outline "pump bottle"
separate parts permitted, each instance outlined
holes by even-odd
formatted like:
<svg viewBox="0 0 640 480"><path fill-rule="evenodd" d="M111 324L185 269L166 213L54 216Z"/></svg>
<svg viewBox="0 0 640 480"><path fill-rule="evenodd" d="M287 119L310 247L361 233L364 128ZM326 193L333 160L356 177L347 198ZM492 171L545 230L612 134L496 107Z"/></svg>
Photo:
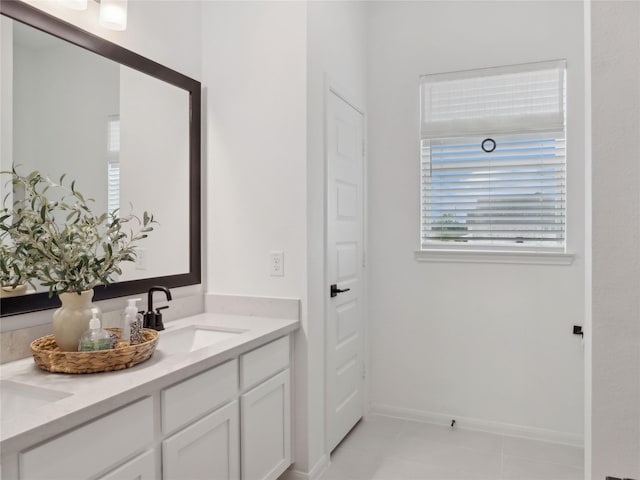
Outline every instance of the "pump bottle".
<svg viewBox="0 0 640 480"><path fill-rule="evenodd" d="M78 351L89 351L106 350L111 348L111 337L108 332L101 328L101 324L100 320L97 316L98 310L94 308L92 311L92 318L89 323L89 329L81 336L78 347Z"/></svg>

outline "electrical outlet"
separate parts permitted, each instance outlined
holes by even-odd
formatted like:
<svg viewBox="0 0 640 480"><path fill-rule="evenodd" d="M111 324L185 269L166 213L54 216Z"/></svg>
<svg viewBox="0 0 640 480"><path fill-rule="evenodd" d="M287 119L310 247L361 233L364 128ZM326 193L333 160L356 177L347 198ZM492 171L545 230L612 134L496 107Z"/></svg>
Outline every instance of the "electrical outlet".
<svg viewBox="0 0 640 480"><path fill-rule="evenodd" d="M284 272L283 251L271 251L270 254L270 276L284 276Z"/></svg>
<svg viewBox="0 0 640 480"><path fill-rule="evenodd" d="M147 253L145 248L138 248L136 251L136 259L135 266L136 270L146 270L147 268Z"/></svg>

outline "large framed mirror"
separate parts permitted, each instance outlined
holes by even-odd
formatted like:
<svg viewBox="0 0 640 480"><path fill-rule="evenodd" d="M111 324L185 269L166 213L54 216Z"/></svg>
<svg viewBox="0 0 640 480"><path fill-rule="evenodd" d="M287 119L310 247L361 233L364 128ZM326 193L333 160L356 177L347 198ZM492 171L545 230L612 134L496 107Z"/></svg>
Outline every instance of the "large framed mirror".
<svg viewBox="0 0 640 480"><path fill-rule="evenodd" d="M56 180L63 174L75 180L77 189L94 198L96 211L151 212L158 222L149 238L140 242L137 262L123 265L123 273L112 285L95 288L94 300L138 294L157 284L171 288L199 284L201 279L201 84L195 80L16 0L2 0L0 4L1 38L1 166L3 171L15 167L25 174L35 169ZM49 298L46 289L37 287L25 295L0 299L0 316L7 316L58 307L57 297Z"/></svg>

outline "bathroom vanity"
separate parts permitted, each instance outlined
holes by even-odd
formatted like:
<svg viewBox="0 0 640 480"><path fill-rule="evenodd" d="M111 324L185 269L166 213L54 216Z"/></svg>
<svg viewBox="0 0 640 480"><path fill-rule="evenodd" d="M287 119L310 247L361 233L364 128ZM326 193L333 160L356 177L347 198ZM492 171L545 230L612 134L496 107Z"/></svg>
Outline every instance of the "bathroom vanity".
<svg viewBox="0 0 640 480"><path fill-rule="evenodd" d="M262 317L207 313L171 322L161 334L157 350L151 359L130 369L115 372L81 375L52 374L37 369L31 357L2 365L0 372L1 408L0 438L2 477L8 479L96 479L105 480L140 479L144 480L202 478L260 480L275 480L291 463L291 410L292 332L298 328L299 321Z"/></svg>
<svg viewBox="0 0 640 480"><path fill-rule="evenodd" d="M276 479L291 463L291 408L292 334L300 321L270 316L206 313L166 323L154 357L132 368L118 372L78 375L51 374L38 369L30 357L0 366L0 439L2 479L119 479ZM45 169L54 179L69 171L106 210L110 200L115 207L133 204L138 211L151 210L160 223L144 246L144 261L131 265L108 287L96 286L94 300L136 296L158 285L171 288L201 284L201 84L196 80L52 16L22 1L0 1L2 34L2 67L18 80L3 83L3 99L11 99L14 120L38 118L45 127L41 142L31 129L32 122L3 122L5 137L13 140L7 151L21 152L23 140L43 154L11 159L26 169ZM2 317L56 308L55 301L41 288L34 293L0 300ZM75 85L68 99L52 85ZM105 160L104 131L115 132ZM40 86L20 79L42 79ZM31 66L21 74L20 65ZM71 156L68 146L78 147Z"/></svg>

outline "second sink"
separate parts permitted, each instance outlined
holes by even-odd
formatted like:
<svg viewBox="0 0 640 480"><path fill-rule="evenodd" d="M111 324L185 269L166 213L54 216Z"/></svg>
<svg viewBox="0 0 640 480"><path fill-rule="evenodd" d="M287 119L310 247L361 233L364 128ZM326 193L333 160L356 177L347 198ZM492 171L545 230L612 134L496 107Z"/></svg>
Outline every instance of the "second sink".
<svg viewBox="0 0 640 480"><path fill-rule="evenodd" d="M63 392L40 387L22 384L7 380L2 380L0 383L0 413L3 418L11 418L16 415L23 413L29 413L38 408L68 397L72 393Z"/></svg>
<svg viewBox="0 0 640 480"><path fill-rule="evenodd" d="M215 327L197 326L194 325L172 330L161 333L158 345L158 350L168 354L183 353L191 352L220 342L234 337L237 335L245 332L245 330L224 329Z"/></svg>

